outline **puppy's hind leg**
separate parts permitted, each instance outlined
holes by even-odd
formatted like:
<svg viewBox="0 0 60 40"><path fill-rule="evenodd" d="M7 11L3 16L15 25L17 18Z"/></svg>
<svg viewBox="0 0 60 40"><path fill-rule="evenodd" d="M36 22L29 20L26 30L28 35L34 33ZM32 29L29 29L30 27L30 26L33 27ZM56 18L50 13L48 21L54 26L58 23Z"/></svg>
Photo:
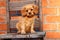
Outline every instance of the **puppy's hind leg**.
<svg viewBox="0 0 60 40"><path fill-rule="evenodd" d="M20 23L18 23L17 22L16 27L18 31L17 33L21 33L21 30Z"/></svg>

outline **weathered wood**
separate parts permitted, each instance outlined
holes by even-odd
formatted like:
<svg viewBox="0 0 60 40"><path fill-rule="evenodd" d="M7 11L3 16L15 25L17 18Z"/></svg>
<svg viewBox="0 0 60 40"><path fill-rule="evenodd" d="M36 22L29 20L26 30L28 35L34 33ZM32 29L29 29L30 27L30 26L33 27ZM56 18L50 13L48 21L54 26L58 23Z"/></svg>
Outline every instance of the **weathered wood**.
<svg viewBox="0 0 60 40"><path fill-rule="evenodd" d="M9 2L9 7L11 12L12 11L21 10L21 7L27 4L34 4L35 0L31 0L29 1L25 1L13 2Z"/></svg>
<svg viewBox="0 0 60 40"><path fill-rule="evenodd" d="M13 33L12 35L12 33L8 34L4 34L0 35L0 39L5 38L40 38L45 36L45 32L37 32L34 34L25 34L25 35Z"/></svg>
<svg viewBox="0 0 60 40"><path fill-rule="evenodd" d="M7 11L6 15L7 27L7 33L11 32L10 31L10 26L9 28L10 24L10 19L9 8L9 0L6 0L6 11Z"/></svg>

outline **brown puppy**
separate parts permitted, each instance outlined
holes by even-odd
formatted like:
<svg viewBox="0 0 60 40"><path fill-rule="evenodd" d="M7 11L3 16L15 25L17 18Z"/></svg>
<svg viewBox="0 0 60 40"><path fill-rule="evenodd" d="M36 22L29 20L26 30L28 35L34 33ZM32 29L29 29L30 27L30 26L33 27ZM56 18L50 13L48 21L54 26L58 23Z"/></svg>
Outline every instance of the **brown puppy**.
<svg viewBox="0 0 60 40"><path fill-rule="evenodd" d="M19 18L19 21L16 25L16 27L18 31L17 33L26 34L27 32L30 33L28 32L35 33L34 28L34 21L36 18L35 14L39 13L38 12L38 6L33 4L27 4L29 5L25 5L22 9L21 11L22 17L23 18Z"/></svg>

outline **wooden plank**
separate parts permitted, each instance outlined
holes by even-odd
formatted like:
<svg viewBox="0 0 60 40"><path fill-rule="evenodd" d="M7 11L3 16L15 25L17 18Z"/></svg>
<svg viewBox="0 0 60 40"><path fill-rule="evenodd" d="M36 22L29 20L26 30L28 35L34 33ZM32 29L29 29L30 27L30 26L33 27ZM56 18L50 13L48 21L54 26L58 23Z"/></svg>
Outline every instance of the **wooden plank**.
<svg viewBox="0 0 60 40"><path fill-rule="evenodd" d="M3 38L40 38L45 36L45 32L37 32L34 34L24 34L26 35L18 34L13 34L15 33L11 34L4 34L0 35L1 40Z"/></svg>
<svg viewBox="0 0 60 40"><path fill-rule="evenodd" d="M32 0L28 1L24 1L14 2L9 2L9 5L10 11L21 10L21 7L27 4L34 4L35 0L30 1Z"/></svg>

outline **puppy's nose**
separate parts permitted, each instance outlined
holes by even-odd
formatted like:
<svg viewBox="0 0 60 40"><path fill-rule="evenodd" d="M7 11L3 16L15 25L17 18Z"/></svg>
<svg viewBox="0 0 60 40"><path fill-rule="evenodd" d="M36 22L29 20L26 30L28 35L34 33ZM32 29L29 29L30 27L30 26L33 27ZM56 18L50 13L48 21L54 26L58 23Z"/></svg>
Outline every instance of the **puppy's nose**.
<svg viewBox="0 0 60 40"><path fill-rule="evenodd" d="M31 14L31 12L28 13Z"/></svg>

